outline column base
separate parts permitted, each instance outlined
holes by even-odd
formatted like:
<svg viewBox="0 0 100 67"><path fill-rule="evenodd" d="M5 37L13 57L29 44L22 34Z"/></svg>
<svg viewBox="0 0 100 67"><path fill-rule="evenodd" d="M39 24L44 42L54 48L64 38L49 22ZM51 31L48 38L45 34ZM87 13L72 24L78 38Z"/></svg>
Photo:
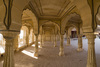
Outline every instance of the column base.
<svg viewBox="0 0 100 67"><path fill-rule="evenodd" d="M97 65L95 64L89 64L85 67L97 67Z"/></svg>
<svg viewBox="0 0 100 67"><path fill-rule="evenodd" d="M68 46L72 46L69 44L65 45Z"/></svg>
<svg viewBox="0 0 100 67"><path fill-rule="evenodd" d="M26 45L29 47L31 45Z"/></svg>
<svg viewBox="0 0 100 67"><path fill-rule="evenodd" d="M78 52L83 51L83 48L78 48L77 50Z"/></svg>
<svg viewBox="0 0 100 67"><path fill-rule="evenodd" d="M59 52L59 56L64 56L64 52Z"/></svg>
<svg viewBox="0 0 100 67"><path fill-rule="evenodd" d="M14 50L17 52L20 50L18 49Z"/></svg>
<svg viewBox="0 0 100 67"><path fill-rule="evenodd" d="M35 57L38 57L38 53L36 51L34 54Z"/></svg>
<svg viewBox="0 0 100 67"><path fill-rule="evenodd" d="M62 48L60 48L59 56L64 56L64 52Z"/></svg>
<svg viewBox="0 0 100 67"><path fill-rule="evenodd" d="M40 45L40 48L42 48L42 45Z"/></svg>
<svg viewBox="0 0 100 67"><path fill-rule="evenodd" d="M27 47L27 45L24 46Z"/></svg>
<svg viewBox="0 0 100 67"><path fill-rule="evenodd" d="M54 47L57 47L57 45L54 45Z"/></svg>

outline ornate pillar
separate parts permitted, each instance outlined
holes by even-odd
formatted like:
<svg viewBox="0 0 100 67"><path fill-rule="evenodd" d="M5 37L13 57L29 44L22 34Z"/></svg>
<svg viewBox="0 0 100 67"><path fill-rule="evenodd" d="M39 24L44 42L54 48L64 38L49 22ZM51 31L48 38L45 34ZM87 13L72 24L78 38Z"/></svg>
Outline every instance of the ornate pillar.
<svg viewBox="0 0 100 67"><path fill-rule="evenodd" d="M54 40L54 47L57 47L57 38L55 33Z"/></svg>
<svg viewBox="0 0 100 67"><path fill-rule="evenodd" d="M87 63L87 67L97 67L96 62L95 49L95 43L94 43L96 35L95 37L94 33L89 33L87 34L86 35L86 36L88 40L88 52Z"/></svg>
<svg viewBox="0 0 100 67"><path fill-rule="evenodd" d="M20 33L17 31L9 27L11 26L11 22L13 21L11 20L11 14L12 12L11 11L12 11L12 5L13 5L13 1L12 0L9 0L5 2L5 0L3 0L4 5L6 9L6 12L5 12L4 25L5 25L5 28L2 31L0 31L0 33L2 33L5 39L6 43L5 45L4 63L3 63L3 67L14 67L14 48L13 48L13 41L14 41L14 37L16 36L16 34ZM6 28L6 29L5 28ZM17 32L18 32L18 33Z"/></svg>
<svg viewBox="0 0 100 67"><path fill-rule="evenodd" d="M44 34L42 34L42 46L44 43Z"/></svg>
<svg viewBox="0 0 100 67"><path fill-rule="evenodd" d="M70 37L71 36L67 35L67 46L70 46Z"/></svg>
<svg viewBox="0 0 100 67"><path fill-rule="evenodd" d="M26 37L26 42L27 46L31 45L29 43L29 32L31 31L27 32Z"/></svg>
<svg viewBox="0 0 100 67"><path fill-rule="evenodd" d="M40 44L40 48L42 48L42 33L41 35Z"/></svg>
<svg viewBox="0 0 100 67"><path fill-rule="evenodd" d="M0 32L2 33L4 37L6 42L5 46L5 50L4 59L3 67L14 67L14 36L15 38L18 33L17 32L9 31L2 31L4 32Z"/></svg>
<svg viewBox="0 0 100 67"><path fill-rule="evenodd" d="M34 33L32 33L32 45L34 42Z"/></svg>
<svg viewBox="0 0 100 67"><path fill-rule="evenodd" d="M42 46L44 44L45 40L45 33L43 29L42 38L43 38L42 41Z"/></svg>
<svg viewBox="0 0 100 67"><path fill-rule="evenodd" d="M59 56L63 56L64 54L63 42L63 35L61 33L60 38L60 49Z"/></svg>
<svg viewBox="0 0 100 67"><path fill-rule="evenodd" d="M13 38L12 37L8 37L6 38L5 36L6 42L5 53L4 57L5 55L3 67L14 67L14 56L13 43Z"/></svg>
<svg viewBox="0 0 100 67"><path fill-rule="evenodd" d="M19 40L19 35L17 35L14 39L14 44L15 48L14 46L15 50L15 51L19 51L18 44L19 46L18 38Z"/></svg>
<svg viewBox="0 0 100 67"><path fill-rule="evenodd" d="M38 34L35 34L36 39L35 44L35 51L34 56L37 57L38 57Z"/></svg>
<svg viewBox="0 0 100 67"><path fill-rule="evenodd" d="M44 43L44 39L45 35L44 34L44 30L42 30L42 46Z"/></svg>
<svg viewBox="0 0 100 67"><path fill-rule="evenodd" d="M82 46L83 48L82 43L82 35L78 35L78 47L77 51L82 51L83 50Z"/></svg>

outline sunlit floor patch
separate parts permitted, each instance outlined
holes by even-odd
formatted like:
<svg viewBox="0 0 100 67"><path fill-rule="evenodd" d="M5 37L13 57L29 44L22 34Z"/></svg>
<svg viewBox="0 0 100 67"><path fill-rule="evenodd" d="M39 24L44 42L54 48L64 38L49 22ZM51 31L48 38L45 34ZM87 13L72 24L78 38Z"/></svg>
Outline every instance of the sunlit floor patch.
<svg viewBox="0 0 100 67"><path fill-rule="evenodd" d="M27 46L22 42L20 42L18 46L18 48L20 48L24 46Z"/></svg>
<svg viewBox="0 0 100 67"><path fill-rule="evenodd" d="M28 51L24 50L21 52L33 58L37 59L39 58L34 56L34 55L35 54Z"/></svg>
<svg viewBox="0 0 100 67"><path fill-rule="evenodd" d="M33 44L32 47L35 47L35 44ZM38 48L41 48L39 44Z"/></svg>
<svg viewBox="0 0 100 67"><path fill-rule="evenodd" d="M33 44L32 47L35 47L35 44Z"/></svg>
<svg viewBox="0 0 100 67"><path fill-rule="evenodd" d="M1 61L2 65L4 62L5 61Z"/></svg>

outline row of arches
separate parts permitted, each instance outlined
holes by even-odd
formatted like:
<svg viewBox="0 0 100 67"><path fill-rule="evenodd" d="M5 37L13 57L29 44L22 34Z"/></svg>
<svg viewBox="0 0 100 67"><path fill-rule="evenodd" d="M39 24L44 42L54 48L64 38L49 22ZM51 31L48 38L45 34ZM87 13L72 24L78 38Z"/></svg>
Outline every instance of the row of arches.
<svg viewBox="0 0 100 67"><path fill-rule="evenodd" d="M15 50L19 51L18 50L23 48L27 46L29 45L27 44L32 44L34 41L35 40L34 37L33 29L30 29L30 30L26 27L28 26L22 26L21 31L20 29L20 34L14 38L14 50ZM3 55L5 52L5 47L6 41L2 34L0 34L0 55ZM17 45L16 46L16 44L17 44ZM17 48L16 49L16 47L17 47Z"/></svg>
<svg viewBox="0 0 100 67"><path fill-rule="evenodd" d="M83 26L83 30L84 30L84 28L85 28L88 22L88 25L91 25L92 23L91 23L92 21L91 21L92 20L91 10L88 4L88 1L87 0L84 0L84 1L78 1L78 0L77 1L70 0L74 5L76 5L77 9L79 10L79 13L78 14L80 14L83 23L84 22L82 26ZM29 13L31 17L34 17L32 18L33 21L35 26L37 26L35 27L37 31L38 30L38 28L36 28L36 27L38 27L38 19L32 11L28 10L25 11ZM26 4L28 4L29 3L29 1L31 1L31 0L29 0L28 2L26 0L23 6L24 9L26 9L26 8L24 8L26 6ZM2 0L0 5L3 6L3 1ZM16 6L22 10L17 4L13 6ZM85 6L88 6L86 7L83 10L81 8ZM0 13L3 13L4 14L4 11L1 10L1 12ZM96 13L98 12L97 10L95 11ZM63 25L63 23L65 23L65 22L62 22L62 25ZM22 19L19 16L20 20ZM16 3L16 1L13 2ZM83 2L84 4L82 4ZM80 6L81 3L81 6ZM98 7L95 7L98 8ZM15 15L18 16L18 15ZM88 19L88 20L85 19ZM88 26L91 27L91 26ZM35 32L38 33L38 32ZM33 18L35 18L33 19ZM86 21L88 21L86 22ZM27 3L26 2L27 2ZM14 15L14 14L13 14ZM20 14L21 15L21 14ZM69 16L70 16L70 15ZM3 18L3 17L2 17ZM14 17L15 18L15 17ZM17 17L16 17L17 18ZM64 20L64 19L63 19ZM2 21L2 20L1 20ZM86 21L85 21L86 20ZM67 21L66 21L67 22ZM92 28L91 29L92 29Z"/></svg>

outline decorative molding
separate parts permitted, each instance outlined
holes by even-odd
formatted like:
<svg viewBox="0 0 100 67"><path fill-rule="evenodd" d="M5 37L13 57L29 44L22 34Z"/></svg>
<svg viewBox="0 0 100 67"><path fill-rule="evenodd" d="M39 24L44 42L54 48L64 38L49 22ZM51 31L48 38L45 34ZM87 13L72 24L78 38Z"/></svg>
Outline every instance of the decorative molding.
<svg viewBox="0 0 100 67"><path fill-rule="evenodd" d="M0 32L6 31L13 32L21 32L17 30L0 30Z"/></svg>
<svg viewBox="0 0 100 67"><path fill-rule="evenodd" d="M72 11L76 6L72 5L74 6L72 6L65 12L61 18L61 19L65 17L68 13Z"/></svg>

